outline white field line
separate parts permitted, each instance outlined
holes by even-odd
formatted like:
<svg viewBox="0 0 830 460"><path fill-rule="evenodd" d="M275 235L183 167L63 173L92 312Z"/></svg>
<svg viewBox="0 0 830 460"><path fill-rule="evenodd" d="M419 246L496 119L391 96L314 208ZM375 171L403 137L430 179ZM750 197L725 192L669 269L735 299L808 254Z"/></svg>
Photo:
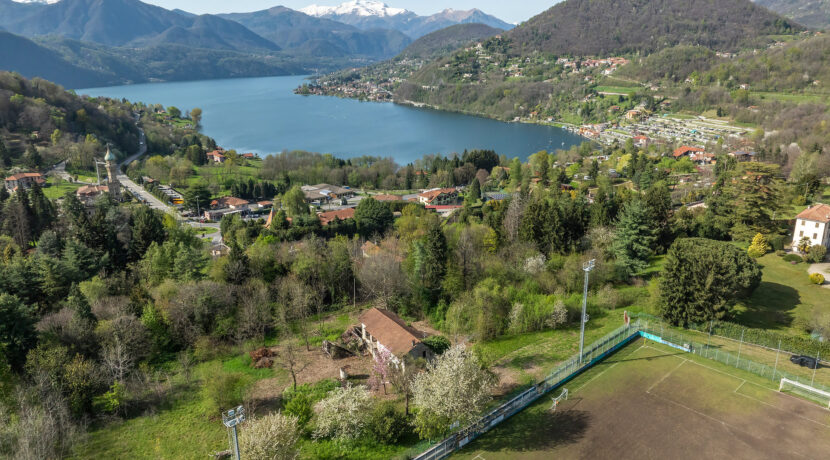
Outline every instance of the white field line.
<svg viewBox="0 0 830 460"><path fill-rule="evenodd" d="M573 391L576 392L583 388L590 383L620 363L621 362L616 362L610 366L590 379L582 385Z"/></svg>
<svg viewBox="0 0 830 460"><path fill-rule="evenodd" d="M733 431L741 432L749 434L745 431L738 428L722 420L716 418L692 408L673 400L654 393L647 393L651 396L658 398L682 408L687 410L698 415L708 419L720 424L725 427ZM798 452L792 451L790 453L798 455L799 457L810 458Z"/></svg>
<svg viewBox="0 0 830 460"><path fill-rule="evenodd" d="M721 374L740 380L741 384L734 390L734 393L741 396L758 402L786 413L825 427L830 428L830 425L828 425L807 417L787 411L757 398L738 392L741 387L746 383L771 391L775 391L767 387L754 382L748 381L742 378L721 370L713 368L704 364L699 363L695 361L682 358L680 358L693 364ZM778 393L808 405L813 406L815 405L795 396L786 393L781 392ZM659 349L649 346L646 347L659 351ZM647 393L655 386L653 385Z"/></svg>
<svg viewBox="0 0 830 460"><path fill-rule="evenodd" d="M684 364L688 361L684 358L679 358L683 360L674 368L667 373L661 378L656 382L649 387L646 391L646 393L650 393L652 389L653 389L667 378Z"/></svg>

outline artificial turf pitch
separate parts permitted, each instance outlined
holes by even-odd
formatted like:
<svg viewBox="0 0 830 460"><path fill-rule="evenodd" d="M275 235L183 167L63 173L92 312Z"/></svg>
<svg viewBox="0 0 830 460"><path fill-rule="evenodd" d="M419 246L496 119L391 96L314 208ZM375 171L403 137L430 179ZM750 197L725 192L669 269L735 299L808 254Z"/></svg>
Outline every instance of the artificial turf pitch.
<svg viewBox="0 0 830 460"><path fill-rule="evenodd" d="M555 412L550 410L552 396L560 395L559 388L462 449L452 458L483 460L524 459L754 459L830 459L830 410L788 394L776 392L777 384L707 359L665 346L638 339L565 385L569 390L569 400L560 402Z"/></svg>

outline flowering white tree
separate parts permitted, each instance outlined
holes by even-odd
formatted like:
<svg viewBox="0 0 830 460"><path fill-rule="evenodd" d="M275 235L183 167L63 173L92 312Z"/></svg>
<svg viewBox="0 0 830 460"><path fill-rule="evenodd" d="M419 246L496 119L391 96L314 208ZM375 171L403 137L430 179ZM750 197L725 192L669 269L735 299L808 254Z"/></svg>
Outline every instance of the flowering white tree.
<svg viewBox="0 0 830 460"><path fill-rule="evenodd" d="M432 363L428 364L426 372L416 376L412 384L413 401L418 410L415 421L415 426L422 438L432 439L445 433L453 422L465 424L474 420L491 400L491 391L495 382L494 376L487 370L481 367L472 353L462 345L457 345L435 359Z"/></svg>
<svg viewBox="0 0 830 460"><path fill-rule="evenodd" d="M299 453L296 445L300 437L299 425L297 417L287 416L277 412L269 415L251 420L242 427L239 438L240 450L244 458L254 460L292 460L297 458Z"/></svg>
<svg viewBox="0 0 830 460"><path fill-rule="evenodd" d="M334 390L314 407L317 414L317 424L314 434L314 438L331 438L338 441L345 441L359 438L365 433L369 425L371 405L371 397L367 389L363 386L353 386L349 385Z"/></svg>

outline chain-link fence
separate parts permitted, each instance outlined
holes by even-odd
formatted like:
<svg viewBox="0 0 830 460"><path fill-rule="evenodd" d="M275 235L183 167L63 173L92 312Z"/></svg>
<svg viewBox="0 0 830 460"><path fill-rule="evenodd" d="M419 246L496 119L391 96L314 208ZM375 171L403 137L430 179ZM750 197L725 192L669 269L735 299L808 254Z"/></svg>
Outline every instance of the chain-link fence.
<svg viewBox="0 0 830 460"><path fill-rule="evenodd" d="M415 457L415 460L439 460L447 457L452 453L488 431L506 419L522 410L549 392L559 387L607 356L639 336L641 323L639 319L621 327L585 348L582 359L577 355L564 362L557 367L542 381L524 391L485 415L473 424L454 433L425 452Z"/></svg>

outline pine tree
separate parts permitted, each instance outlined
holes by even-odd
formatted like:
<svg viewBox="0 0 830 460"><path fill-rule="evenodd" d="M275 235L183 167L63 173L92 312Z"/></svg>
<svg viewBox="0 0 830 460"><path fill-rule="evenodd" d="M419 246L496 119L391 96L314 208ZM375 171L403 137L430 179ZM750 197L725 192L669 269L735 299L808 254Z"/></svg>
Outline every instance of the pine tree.
<svg viewBox="0 0 830 460"><path fill-rule="evenodd" d="M470 184L470 189L468 197L470 203L476 203L481 200L481 189L479 180L475 177Z"/></svg>
<svg viewBox="0 0 830 460"><path fill-rule="evenodd" d="M635 199L627 204L623 209L617 223L617 230L613 246L618 264L629 276L641 271L648 267L648 261L653 251L653 247L656 241L655 224L652 220L648 210L642 201Z"/></svg>
<svg viewBox="0 0 830 460"><path fill-rule="evenodd" d="M420 279L426 299L432 304L436 303L439 297L446 270L447 251L448 249L447 242L438 219L434 219L429 222L426 233L420 242Z"/></svg>
<svg viewBox="0 0 830 460"><path fill-rule="evenodd" d="M0 165L7 168L12 165L12 160L11 155L7 148L6 144L2 138L0 138Z"/></svg>
<svg viewBox="0 0 830 460"><path fill-rule="evenodd" d="M97 319L92 312L91 307L85 296L81 291L77 283L73 283L69 291L66 301L66 306L71 309L75 318L87 322L96 323Z"/></svg>

